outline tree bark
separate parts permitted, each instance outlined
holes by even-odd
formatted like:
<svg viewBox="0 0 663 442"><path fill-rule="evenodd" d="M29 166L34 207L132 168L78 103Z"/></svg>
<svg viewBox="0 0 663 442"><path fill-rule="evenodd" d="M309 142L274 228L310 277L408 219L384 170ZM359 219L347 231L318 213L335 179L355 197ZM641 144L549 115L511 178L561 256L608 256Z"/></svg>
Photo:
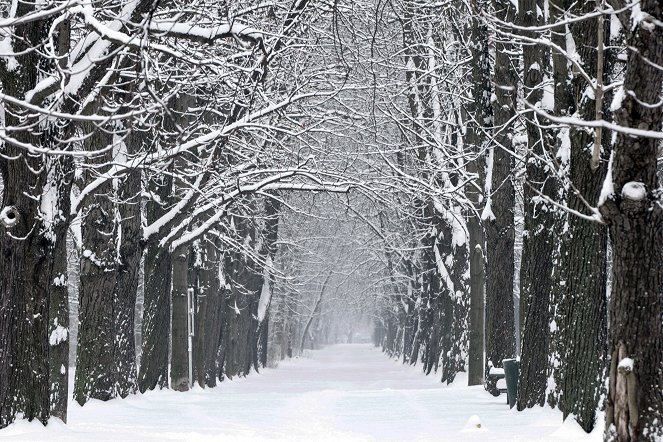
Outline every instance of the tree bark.
<svg viewBox="0 0 663 442"><path fill-rule="evenodd" d="M606 439L624 441L658 441L663 435L663 377L662 277L663 261L661 247L663 220L656 169L659 142L654 139L618 133L612 159L612 169L606 180L615 190L599 208L609 228L613 253L613 281L611 302L609 352L610 359L608 403L606 413ZM614 116L619 126L660 132L663 117L660 105L653 105L660 101L663 81L663 29L655 23L663 20L663 11L656 0L640 1L642 20L634 24L627 41L629 50L623 88L626 92Z"/></svg>
<svg viewBox="0 0 663 442"><path fill-rule="evenodd" d="M209 328L208 319L210 316L208 310L211 310L210 299L212 296L210 292L214 270L212 267L212 263L208 261L209 257L207 244L209 240L202 238L202 244L198 243L200 258L200 264L197 270L198 280L196 297L195 326L193 353L193 373L194 379L202 389L206 386L205 377L205 368L207 332Z"/></svg>
<svg viewBox="0 0 663 442"><path fill-rule="evenodd" d="M556 178L552 172L550 164L555 157L554 143L549 132L539 126L537 116L530 112L526 125L528 141L528 148L524 194L524 218L523 251L520 278L521 352L518 400L518 410L544 404L548 378L550 333L550 301L553 288L553 259L556 250L557 224L555 210L545 203L540 194L556 201L557 195ZM530 105L535 106L543 99L542 82L544 78L544 69L549 69L549 63L541 46L537 44L524 44L523 49L523 62L525 67L524 90L525 98ZM521 0L519 10L521 15L520 20L522 26L536 26L541 24L542 18L538 12L543 10L543 3L537 0ZM537 36L536 32L526 31L523 35L533 38ZM513 353L501 357L514 357Z"/></svg>
<svg viewBox="0 0 663 442"><path fill-rule="evenodd" d="M513 288L514 284L514 251L515 231L514 216L515 196L512 176L514 165L512 154L513 120L516 110L518 79L514 69L518 62L513 60L510 54L514 52L514 45L504 41L504 37L496 36L495 61L493 77L495 99L493 103L494 127L493 143L488 154L488 167L492 170L491 181L487 186L490 191L482 217L486 235L486 297L485 301L487 364L499 367L503 358L515 356L515 334ZM493 0L496 19L513 23L516 13L514 5L508 0ZM488 389L494 393L495 389L491 382Z"/></svg>
<svg viewBox="0 0 663 442"><path fill-rule="evenodd" d="M50 164L47 188L56 189L51 215L53 248L52 253L52 271L48 281L52 284L49 302L49 360L50 408L51 416L58 417L65 423L67 422L67 408L69 393L69 376L70 354L69 328L70 318L68 280L67 234L70 223L71 201L71 193L74 177L74 163L72 157L52 157L47 160ZM70 20L63 20L58 27L57 35L58 55L68 54L70 46ZM71 132L75 125L70 122L63 127L55 123L43 133L44 143L50 145L58 145L60 139L65 139L61 135L66 127ZM61 69L66 66L65 56L59 61Z"/></svg>
<svg viewBox="0 0 663 442"><path fill-rule="evenodd" d="M560 260L561 297L556 302L557 308L554 320L557 325L556 351L559 362L553 372L559 396L558 406L564 412L564 419L571 414L585 431L590 432L594 427L606 373L607 331L606 269L607 253L607 228L597 223L590 223L572 215L568 217L568 227L565 233ZM595 135L582 128L570 128L570 138L569 179L573 185L567 199L568 208L588 215L592 215L576 192L589 202L598 200L605 174L611 142L609 133L605 131L603 135L603 153L602 164L595 171L591 166L591 153ZM592 77L597 76L597 19L587 19L570 26L579 57L587 73ZM575 105L566 98L568 113L575 113L584 120L596 120L595 103L585 92L589 86L583 77L577 75L573 80L573 97L582 97ZM595 10L595 2L582 2L577 4L577 14L582 15ZM566 84L569 75L560 75L556 82ZM561 61L566 72L566 58Z"/></svg>
<svg viewBox="0 0 663 442"><path fill-rule="evenodd" d="M114 360L116 377L116 386L118 395L123 398L130 394L134 394L137 389L137 380L135 334L135 312L140 273L140 263L144 248L142 240L141 213L141 170L137 168L128 172L119 188L119 207L121 240L119 244L117 277L115 286L116 336ZM142 135L134 132L127 141L127 155L131 157L142 150Z"/></svg>
<svg viewBox="0 0 663 442"><path fill-rule="evenodd" d="M207 303L204 316L200 315L200 321L204 321L204 333L202 357L203 361L203 366L198 369L203 371L202 379L205 385L213 388L216 384L217 374L216 359L221 331L221 299L219 275L219 257L217 246L211 237L205 241L205 266L201 274L201 283ZM201 380L201 374L198 375L199 383Z"/></svg>
<svg viewBox="0 0 663 442"><path fill-rule="evenodd" d="M114 196L112 181L108 180L96 188L95 194L86 199L81 211L82 250L80 264L79 315L78 344L74 391L74 398L82 406L90 399L99 399L104 401L116 397L114 363L116 304L115 282L117 273L116 228L116 206L113 200ZM85 150L101 150L113 143L113 135L88 123L86 127L91 134L84 142ZM102 165L96 173L103 173L109 168L113 155L113 150L109 148L107 152L89 160L95 164ZM91 169L84 172L83 186L89 185L97 176Z"/></svg>
<svg viewBox="0 0 663 442"><path fill-rule="evenodd" d="M168 365L170 321L170 297L172 266L170 252L166 249L161 249L157 243L151 243L147 245L144 264L144 306L142 322L142 331L141 360L138 379L139 388L142 393L157 387L162 388L168 386ZM165 205L171 196L172 178L168 173L158 177L154 177L148 184L148 189L158 196L158 201L151 199L146 202L146 214L147 222L151 223L162 216L166 209Z"/></svg>
<svg viewBox="0 0 663 442"><path fill-rule="evenodd" d="M187 294L189 289L188 284L188 277L189 249L186 245L174 251L172 255L172 294L171 303L172 307L171 330L171 356L170 385L171 389L178 391L187 391L189 388L188 369L188 330L187 319L188 315Z"/></svg>
<svg viewBox="0 0 663 442"><path fill-rule="evenodd" d="M467 221L469 236L470 282L469 365L468 385L478 385L484 382L484 341L487 323L484 323L485 293L485 257L484 253L485 235L479 216L481 212L485 179L484 152L486 145L484 127L491 125L493 119L490 101L490 75L488 45L488 34L486 26L480 19L480 13L487 8L487 2L483 0L473 0L471 4L473 15L471 22L470 37L474 43L472 47L471 76L472 82L470 102L466 106L466 113L469 119L467 126L466 140L467 150L471 157L467 163L467 172L475 178L468 186L465 193L473 205L473 209L467 216ZM491 358L498 349L489 346L485 341L486 357ZM496 387L486 378L486 389L492 392Z"/></svg>
<svg viewBox="0 0 663 442"><path fill-rule="evenodd" d="M12 423L19 413L29 420L37 419L46 424L50 414L49 393L49 299L52 271L52 242L43 234L46 230L40 215L40 204L46 179L44 156L31 154L11 143L5 142L0 167L3 183L2 206L4 223L0 223L0 429ZM38 46L44 21L38 20L14 26L11 39L17 65L13 72L8 70L7 59L0 60L0 77L3 93L20 99L36 85L38 77L38 52L32 49ZM4 102L5 128L37 124L21 107ZM30 129L7 133L22 143L39 145L39 137ZM13 16L21 17L34 12L36 5L32 3L18 2Z"/></svg>
<svg viewBox="0 0 663 442"><path fill-rule="evenodd" d="M258 326L257 359L254 364L256 369L267 366L270 314L274 287L273 272L273 265L276 258L279 223L279 213L281 206L281 202L275 197L266 196L264 201L265 215L265 224L263 233L263 249L260 254L265 257L266 268L262 271L262 288L259 299L258 310ZM268 296L268 299L263 299L263 296ZM269 293L262 293L267 289Z"/></svg>
<svg viewBox="0 0 663 442"><path fill-rule="evenodd" d="M46 282L51 284L49 298L49 358L50 406L51 416L58 417L65 423L67 422L68 385L69 365L69 295L67 273L67 239L68 219L63 216L54 216L52 230L53 245L52 254L52 268L50 277ZM57 188L56 194L57 208L62 214L68 214L70 210L70 195L73 178L73 161L69 158L56 158L50 158L52 174L49 178L49 185Z"/></svg>

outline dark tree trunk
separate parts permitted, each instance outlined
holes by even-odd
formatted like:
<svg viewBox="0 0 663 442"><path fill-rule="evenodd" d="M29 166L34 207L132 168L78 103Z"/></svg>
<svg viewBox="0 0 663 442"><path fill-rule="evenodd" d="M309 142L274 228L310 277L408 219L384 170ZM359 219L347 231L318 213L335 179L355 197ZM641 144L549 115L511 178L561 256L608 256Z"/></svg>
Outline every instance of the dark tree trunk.
<svg viewBox="0 0 663 442"><path fill-rule="evenodd" d="M279 213L281 205L280 200L270 197L266 197L264 202L265 212L265 224L263 233L263 250L260 251L265 260L266 267L262 272L262 287L259 298L258 310L257 351L257 360L254 368L264 367L267 365L268 351L270 312L274 286L273 275L273 266L277 251L277 246L279 223ZM264 293L266 289L268 293Z"/></svg>
<svg viewBox="0 0 663 442"><path fill-rule="evenodd" d="M662 278L663 260L661 247L663 219L656 168L659 140L618 133L614 148L611 174L607 178L615 191L600 207L601 213L609 226L613 255L613 278L610 317L609 355L610 359L608 403L606 413L606 439L624 441L654 441L663 437L663 375ZM643 19L634 25L627 41L629 49L623 88L628 91L614 115L618 126L660 132L663 119L661 106L652 104L660 102L663 80L663 28L654 23L663 20L663 11L658 0L645 0L640 2Z"/></svg>
<svg viewBox="0 0 663 442"><path fill-rule="evenodd" d="M154 241L150 241L145 248L143 307L142 335L140 367L138 373L138 387L141 393L157 387L161 388L168 387L168 349L170 333L170 288L172 273L171 252L166 248L161 247ZM145 215L148 226L166 214L173 197L173 180L171 172L148 177L147 191L156 196L147 200L145 207ZM175 132L174 122L166 118L163 125L167 133ZM168 145L172 140L161 139L163 145Z"/></svg>
<svg viewBox="0 0 663 442"><path fill-rule="evenodd" d="M140 263L144 248L142 241L141 214L141 172L139 168L130 171L121 182L119 192L119 207L121 239L119 245L119 260L115 290L116 334L114 361L115 365L117 393L122 397L135 393L137 389L137 381L135 335L135 311L140 272ZM142 150L142 136L134 133L127 142L127 153L129 157Z"/></svg>
<svg viewBox="0 0 663 442"><path fill-rule="evenodd" d="M144 306L142 322L142 332L141 361L138 378L139 388L142 393L157 387L162 388L168 386L168 368L170 317L170 292L172 267L170 252L161 248L155 243L149 243L146 249L144 265ZM159 201L148 200L146 204L146 217L148 223L152 223L165 213L166 208L162 205L170 198L172 186L172 178L168 174L153 178L148 185L148 190L159 196Z"/></svg>
<svg viewBox="0 0 663 442"><path fill-rule="evenodd" d="M3 180L5 184L3 198L3 208L14 207L17 223L12 227L0 227L2 238L0 245L1 268L0 331L0 428L9 425L19 412L29 420L38 419L45 424L49 416L49 337L48 333L49 293L44 283L48 284L51 275L46 262L46 256L51 252L48 240L40 235L41 228L38 218L38 203L24 194L23 189L29 187L34 190L37 185L27 163L17 161L6 164Z"/></svg>
<svg viewBox="0 0 663 442"><path fill-rule="evenodd" d="M469 237L470 272L469 361L468 385L480 385L484 380L484 338L486 329L484 324L485 292L485 259L484 255L485 235L478 215L481 211L481 189L485 188L484 150L486 146L484 127L492 125L493 116L490 101L491 88L488 46L488 34L486 26L479 17L482 11L487 10L487 2L483 0L473 0L471 4L474 16L471 22L470 37L474 43L472 47L471 77L472 81L470 102L466 106L466 113L468 121L466 139L467 148L473 158L467 164L467 172L475 177L474 181L467 186L466 195L475 208L468 214L467 221ZM485 349L488 360L499 350L487 346L487 341ZM487 390L492 392L496 387L487 378L486 383ZM509 336L505 333L504 340L508 342Z"/></svg>
<svg viewBox="0 0 663 442"><path fill-rule="evenodd" d="M86 199L81 211L82 250L80 264L79 313L78 345L74 392L74 399L83 406L89 399L107 400L116 397L114 362L116 308L115 289L117 270L116 233L116 206L113 200L114 195L112 181L108 180L96 188L95 193ZM95 129L93 125L85 125L92 133L84 142L85 150L102 150L113 143L113 135L99 129ZM98 165L109 164L96 170L92 169L84 172L83 186L88 185L97 178L96 173L103 173L109 168L114 153L111 148L107 152L89 160Z"/></svg>
<svg viewBox="0 0 663 442"><path fill-rule="evenodd" d="M495 53L495 62L493 79L495 84L493 108L494 120L494 143L488 156L489 166L492 170L492 180L488 185L491 191L482 217L486 234L486 299L485 303L487 364L486 371L490 365L500 367L502 359L515 356L515 328L513 292L514 282L514 250L515 232L514 215L515 197L512 175L514 164L512 154L513 118L515 114L518 80L515 69L518 63L510 57L514 50L514 46L497 37ZM493 0L496 19L513 23L516 13L514 5L509 0ZM489 385L489 391L495 392L493 385Z"/></svg>
<svg viewBox="0 0 663 442"><path fill-rule="evenodd" d="M553 288L553 257L557 248L555 239L558 235L555 210L541 199L542 194L556 201L557 187L555 175L551 173L549 163L555 158L554 145L549 132L539 126L537 117L531 114L526 122L528 148L524 194L524 220L523 251L520 278L521 355L518 400L518 410L544 404L548 378L550 331L550 301ZM543 98L542 83L544 71L550 67L542 47L537 44L525 44L523 48L523 62L525 67L524 94L528 103L533 106ZM542 17L536 12L544 7L540 0L521 0L519 9L521 26L536 26L541 24ZM535 38L538 34L527 31L524 36ZM503 358L516 356L512 353L499 355Z"/></svg>
<svg viewBox="0 0 663 442"><path fill-rule="evenodd" d="M74 165L73 158L64 156L49 158L49 174L46 192L56 189L54 201L50 201L52 205L51 222L53 247L52 254L52 271L48 280L51 284L49 306L49 371L51 416L58 417L65 423L67 422L67 408L69 393L68 387L70 358L69 326L70 320L68 280L67 234L70 223L71 201L71 192L74 176ZM71 122L66 122L63 127L55 123L49 130L45 130L42 135L45 145L57 145L60 139L67 138L61 136L64 130L72 131L75 127ZM58 27L57 34L58 54L67 54L70 47L70 20L63 20ZM65 56L60 61L60 68L66 67Z"/></svg>
<svg viewBox="0 0 663 442"><path fill-rule="evenodd" d="M171 303L172 307L171 330L171 356L170 385L173 390L180 391L186 391L189 389L188 338L188 318L187 293L189 289L188 284L188 279L189 247L183 246L173 252L172 257L172 294Z"/></svg>
<svg viewBox="0 0 663 442"><path fill-rule="evenodd" d="M459 372L465 371L465 358L468 348L468 337L467 333L468 319L469 289L467 277L468 263L468 254L466 242L459 243L456 238L465 238L465 233L463 227L458 220L462 218L460 211L455 212L449 208L445 217L438 223L440 230L436 245L438 252L435 257L438 266L441 301L441 309L440 326L434 325L441 330L441 343L438 358L442 363L442 372L441 381L450 384Z"/></svg>
<svg viewBox="0 0 663 442"><path fill-rule="evenodd" d="M238 333L237 328L238 316L242 313L238 306L237 291L233 286L234 276L236 270L235 266L242 264L234 251L228 251L224 257L223 264L224 279L227 280L223 290L222 307L222 328L218 358L219 371L220 373L219 380L223 380L226 376L230 378L236 376L238 371L235 365L235 351L236 341Z"/></svg>
<svg viewBox="0 0 663 442"><path fill-rule="evenodd" d="M52 268L50 277L46 282L50 283L49 318L49 371L51 415L59 418L66 423L67 415L69 360L69 295L67 275L67 235L68 221L64 216L53 217L52 231L54 240L52 252ZM71 158L51 158L52 174L49 179L49 186L57 186L56 198L58 210L67 215L70 211L70 195L73 176L73 163Z"/></svg>
<svg viewBox="0 0 663 442"><path fill-rule="evenodd" d="M45 186L44 160L41 155L34 155L5 141L0 166L3 182L2 218L4 222L0 224L0 428L10 425L19 413L29 420L37 419L45 424L49 416L49 299L52 271L52 243L44 234L45 230L40 214L40 200ZM38 46L44 22L37 20L13 27L12 44L18 66L10 73L7 68L7 59L0 61L0 77L3 93L21 99L37 82L38 52L31 49ZM3 127L17 127L38 123L28 116L21 107L5 102ZM22 143L39 145L39 138L28 129L7 133ZM22 17L34 11L35 3L18 2L14 17Z"/></svg>
<svg viewBox="0 0 663 442"><path fill-rule="evenodd" d="M442 289L435 259L435 236L432 231L433 221L431 203L425 206L422 216L422 230L428 230L421 244L422 248L420 263L421 267L421 277L422 283L420 300L418 304L419 316L419 326L414 350L409 361L414 364L421 357L424 372L428 374L437 367L442 336L449 331L448 323L444 323L441 317L445 302L446 293L441 293Z"/></svg>
<svg viewBox="0 0 663 442"><path fill-rule="evenodd" d="M213 295L210 292L214 275L213 262L209 261L210 258L208 246L208 241L205 237L199 245L200 263L197 273L198 279L196 298L195 327L193 355L194 363L193 371L194 378L203 389L206 385L205 374L205 365L207 349L205 344L208 342L207 333L211 326L208 322L211 318L210 312L213 308L211 299Z"/></svg>
<svg viewBox="0 0 663 442"><path fill-rule="evenodd" d="M205 315L200 314L199 321L203 321L204 325L204 334L202 356L203 365L199 370L203 372L202 377L202 382L209 387L215 387L217 376L216 357L219 345L219 340L221 333L221 299L219 275L219 260L217 246L212 239L205 240L205 254L204 267L201 273L201 290L205 290L203 294L206 298L206 302ZM199 384L201 381L201 373L198 374Z"/></svg>
<svg viewBox="0 0 663 442"><path fill-rule="evenodd" d="M560 288L560 299L556 300L557 313L554 319L558 327L556 334L556 350L559 363L554 372L559 398L558 406L563 412L565 418L571 414L587 433L594 428L599 401L602 394L606 371L607 323L606 279L607 229L598 223L591 223L572 215L568 219L568 228L564 235L560 267L560 279L565 282ZM606 156L598 169L593 170L591 166L591 155L594 145L594 135L582 128L570 128L570 141L569 177L573 187L568 196L568 205L572 210L591 215L576 191L587 201L598 200L607 165ZM580 59L588 74L595 78L597 74L597 19L581 21L570 26ZM584 120L596 120L595 101L584 93L589 86L582 76L573 78L573 96L581 98L574 111L572 102L566 106L571 113L575 111ZM594 11L594 2L583 2L578 4L578 15ZM610 134L605 130L603 144L604 155L609 155ZM556 82L566 83L567 75L560 75ZM566 58L561 61L566 72Z"/></svg>

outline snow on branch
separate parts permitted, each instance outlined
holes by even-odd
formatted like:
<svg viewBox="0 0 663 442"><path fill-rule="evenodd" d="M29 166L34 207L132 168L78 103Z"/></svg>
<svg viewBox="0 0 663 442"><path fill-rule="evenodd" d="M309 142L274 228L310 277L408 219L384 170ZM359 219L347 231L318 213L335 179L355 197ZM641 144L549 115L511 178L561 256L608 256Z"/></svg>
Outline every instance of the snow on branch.
<svg viewBox="0 0 663 442"><path fill-rule="evenodd" d="M151 31L165 34L170 37L184 38L189 40L205 42L212 42L219 39L230 38L237 38L242 40L246 40L257 43L263 40L264 32L239 23L227 23L214 27L205 27L197 26L186 23L160 21L158 22L150 22L147 28Z"/></svg>
<svg viewBox="0 0 663 442"><path fill-rule="evenodd" d="M243 195L262 191L273 190L316 191L322 191L340 193L347 193L352 187L352 183L329 183L321 181L310 172L302 169L284 170L273 174L257 182L239 185L229 192L222 193L218 199L206 204L194 212L177 227L172 230L160 243L162 247L172 241L169 250L174 250L193 241L206 233L225 216L227 206ZM175 239L178 233L191 223L194 218L212 210L213 208L216 212L197 227ZM304 177L314 181L314 184L301 184L284 181L295 177ZM154 233L154 224L145 228L144 240ZM168 214L174 214L178 212L171 210ZM160 219L154 223L163 223Z"/></svg>
<svg viewBox="0 0 663 442"><path fill-rule="evenodd" d="M41 21L65 11L74 5L81 3L77 0L69 0L61 2L52 3L45 8L17 17L11 17L0 20L0 29L23 25L37 21Z"/></svg>
<svg viewBox="0 0 663 442"><path fill-rule="evenodd" d="M639 129L631 127L623 126L602 120L584 120L574 117L556 117L540 109L529 103L525 102L525 106L539 115L555 123L567 125L575 127L585 127L592 128L601 127L620 133L637 137L640 137L663 140L663 132L659 131Z"/></svg>

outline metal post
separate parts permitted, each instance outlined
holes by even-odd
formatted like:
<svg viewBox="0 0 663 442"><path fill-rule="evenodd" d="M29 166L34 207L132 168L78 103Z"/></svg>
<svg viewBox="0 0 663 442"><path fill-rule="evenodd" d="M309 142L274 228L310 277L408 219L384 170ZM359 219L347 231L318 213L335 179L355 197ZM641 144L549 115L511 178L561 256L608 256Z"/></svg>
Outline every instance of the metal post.
<svg viewBox="0 0 663 442"><path fill-rule="evenodd" d="M188 333L188 358L189 380L189 388L193 388L193 349L194 325L195 312L194 291L192 287L187 290L187 297L188 313L187 317Z"/></svg>

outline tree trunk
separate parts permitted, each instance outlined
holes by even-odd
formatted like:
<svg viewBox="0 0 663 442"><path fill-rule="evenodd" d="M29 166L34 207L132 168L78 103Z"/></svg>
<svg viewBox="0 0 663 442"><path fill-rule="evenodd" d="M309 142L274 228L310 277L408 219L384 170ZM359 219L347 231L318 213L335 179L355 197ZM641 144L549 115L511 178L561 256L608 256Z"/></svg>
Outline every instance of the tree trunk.
<svg viewBox="0 0 663 442"><path fill-rule="evenodd" d="M28 420L38 419L45 424L49 416L49 296L51 289L53 243L46 235L39 209L46 179L43 156L28 154L24 149L5 141L0 166L3 183L2 207L0 229L0 429L10 425L19 413ZM36 20L14 26L11 39L17 65L13 71L7 72L7 59L0 61L0 76L3 93L21 99L37 82L39 73L37 48L44 21ZM5 120L1 122L4 128L36 125L37 121L27 115L24 109L4 101ZM39 145L39 137L29 129L15 131L9 135L23 143ZM17 2L13 17L22 17L35 11L35 3Z"/></svg>
<svg viewBox="0 0 663 442"><path fill-rule="evenodd" d="M203 360L204 382L206 386L215 387L217 376L216 357L218 350L221 333L221 290L219 276L219 256L216 243L210 238L205 241L205 266L201 275L201 282L207 302L205 317L200 317L204 324Z"/></svg>
<svg viewBox="0 0 663 442"><path fill-rule="evenodd" d="M257 353L256 370L259 366L263 367L267 366L269 333L270 312L272 301L274 285L273 276L273 267L276 256L279 224L279 213L281 206L280 200L267 196L264 201L265 215L266 219L263 234L263 249L261 253L265 258L265 267L262 273L262 288L258 305L258 331Z"/></svg>
<svg viewBox="0 0 663 442"><path fill-rule="evenodd" d="M484 380L484 335L485 281L484 232L478 215L481 213L482 190L485 182L484 151L486 142L483 128L492 124L492 112L490 102L490 77L487 28L479 17L482 10L487 10L487 2L483 0L473 0L471 4L473 12L471 23L472 54L471 71L472 84L470 101L466 106L466 114L469 119L467 127L466 140L467 150L473 155L466 167L468 173L474 176L474 180L467 186L466 195L473 205L473 209L468 215L468 220L470 267L469 364L468 385L480 385ZM496 350L488 346L486 341L486 356L490 358ZM492 392L495 388L490 381L486 379L486 388Z"/></svg>
<svg viewBox="0 0 663 442"><path fill-rule="evenodd" d="M433 325L442 331L439 360L443 362L441 381L450 384L459 372L466 370L465 361L468 349L468 336L467 331L468 321L469 287L467 278L468 262L468 257L467 243L457 241L465 236L465 230L459 221L463 217L459 208L454 212L451 207L439 224L440 230L436 245L438 252L435 257L440 275L439 279L442 286L440 292L442 299L440 325Z"/></svg>
<svg viewBox="0 0 663 442"><path fill-rule="evenodd" d="M550 302L552 290L553 257L556 250L557 225L555 211L541 199L540 193L554 200L558 197L556 179L549 163L555 158L554 144L548 131L540 127L536 116L530 112L526 125L528 141L528 150L526 168L526 181L524 189L524 219L523 250L520 281L521 354L518 399L518 410L544 404L548 378L550 331ZM536 44L524 44L523 49L523 62L525 67L524 90L525 100L534 107L543 97L542 81L544 72L549 66L542 47ZM543 4L538 0L520 0L521 26L536 26L541 24L542 18L537 11L543 10ZM534 39L538 34L528 31L523 34ZM516 356L512 353L499 355L503 358Z"/></svg>
<svg viewBox="0 0 663 442"><path fill-rule="evenodd" d="M301 336L300 348L299 349L301 355L303 352L307 334L313 320L318 312L321 303L329 281L332 275L331 269L323 281L321 288L315 303L307 320Z"/></svg>
<svg viewBox="0 0 663 442"><path fill-rule="evenodd" d="M48 282L52 283L49 298L49 361L50 407L51 416L58 417L65 423L67 422L67 408L69 393L69 376L70 354L69 328L70 318L68 280L67 236L70 223L71 201L71 193L74 177L74 163L72 157L52 157L47 160L50 164L46 192L55 190L55 199L50 201L52 212L46 215L51 217L53 246L52 255L52 270ZM68 53L70 46L70 20L63 20L57 28L57 50L60 55ZM58 145L60 139L66 139L61 135L65 128L70 132L76 127L69 121L63 127L58 124L53 124L50 129L43 131L44 143L50 145ZM66 67L66 56L59 61L61 69Z"/></svg>
<svg viewBox="0 0 663 442"><path fill-rule="evenodd" d="M206 386L205 371L205 365L207 349L205 344L208 340L207 333L210 327L208 321L211 317L210 312L213 308L210 301L213 295L210 292L214 275L213 263L209 261L210 258L208 246L208 241L205 237L198 246L201 250L197 251L200 255L200 265L198 269L198 281L196 301L194 345L193 352L194 378L202 389Z"/></svg>
<svg viewBox="0 0 663 442"><path fill-rule="evenodd" d="M512 178L514 163L512 155L513 120L516 110L516 103L518 80L514 68L514 61L510 55L514 50L513 45L503 42L503 37L497 37L493 80L495 84L493 108L494 120L494 142L489 150L488 161L492 178L486 189L490 190L482 217L486 235L486 299L485 303L487 364L500 367L502 359L515 356L515 332L513 290L514 284L514 251L515 231L514 216L515 196ZM514 5L508 0L493 0L496 18L513 23L516 12ZM492 382L488 389L494 393Z"/></svg>
<svg viewBox="0 0 663 442"><path fill-rule="evenodd" d="M144 263L144 303L141 335L142 339L141 348L141 361L138 376L139 391L144 392L158 387L163 388L168 386L168 366L170 322L171 311L170 300L172 271L171 252L166 248L161 248L157 242L153 241L147 244ZM147 224L152 224L164 215L167 211L172 198L173 180L171 173L164 173L148 178L147 190L156 197L148 199L145 205L145 212ZM173 130L172 122L168 120L163 123L167 130Z"/></svg>
<svg viewBox="0 0 663 442"><path fill-rule="evenodd" d="M119 245L119 260L115 290L116 336L114 361L115 365L117 393L122 397L135 393L137 389L136 355L135 340L135 312L140 273L140 263L144 249L142 239L141 216L141 169L137 168L129 172L120 184L119 193L120 202L119 207L121 239ZM141 151L142 145L142 136L134 133L127 142L127 153L130 158L134 154Z"/></svg>
<svg viewBox="0 0 663 442"><path fill-rule="evenodd" d="M112 197L114 192L112 182L108 180L96 188L95 193L86 200L81 210L82 253L80 264L79 311L78 345L74 392L74 398L82 406L90 399L99 399L104 401L116 397L114 362L116 308L115 289L117 271L116 262L116 207ZM84 142L85 150L99 150L111 145L114 136L87 123L86 127L92 134ZM103 173L109 168L113 155L113 150L109 148L107 152L89 160L98 165L107 164L98 170L85 170L83 186L89 185L97 177L96 173Z"/></svg>
<svg viewBox="0 0 663 442"><path fill-rule="evenodd" d="M138 380L140 392L154 389L156 387L163 388L168 386L168 369L170 318L170 298L172 265L170 251L159 248L158 244L149 244L146 251L144 267L144 306L142 324L142 342L141 361ZM148 223L158 217L163 210L155 201L148 201L146 210ZM170 178L164 177L164 181L158 187L160 193L167 189L167 195L170 194Z"/></svg>
<svg viewBox="0 0 663 442"><path fill-rule="evenodd" d="M52 232L54 241L52 252L52 269L50 277L46 282L51 284L49 298L49 371L51 415L59 418L66 423L67 417L69 362L69 295L67 273L67 238L68 220L61 216L55 216L53 220ZM69 158L64 157L60 158L50 158L52 174L49 178L49 185L57 188L56 195L57 209L62 213L67 215L70 211L70 195L73 176L73 161Z"/></svg>
<svg viewBox="0 0 663 442"><path fill-rule="evenodd" d="M659 140L618 133L614 148L611 174L607 175L606 182L614 191L600 207L601 213L609 226L613 255L613 279L611 303L609 351L610 359L608 403L606 413L606 439L624 441L654 441L663 437L663 375L662 278L663 260L661 247L663 220L656 169ZM663 12L657 0L640 1L642 20L633 24L633 29L628 38L628 61L623 87L626 92L614 116L618 126L659 132L663 121L661 106L652 104L660 102L663 80L663 29L655 23L663 21Z"/></svg>
<svg viewBox="0 0 663 442"><path fill-rule="evenodd" d="M604 225L591 223L572 215L568 217L568 228L564 234L564 242L560 259L560 279L564 282L560 289L561 298L556 300L557 312L554 320L557 325L556 351L559 364L553 371L559 396L559 407L567 418L571 414L586 432L590 432L594 428L599 401L602 394L606 371L607 331L606 271L607 249L607 231ZM582 128L570 128L569 178L574 188L570 191L567 199L569 208L588 215L592 215L576 193L577 190L587 201L597 201L604 180L611 141L608 131L603 132L603 163L594 171L591 166L591 154L595 136ZM570 26L578 55L587 73L592 77L597 76L597 19L588 19ZM596 120L595 101L584 93L589 86L583 77L577 75L573 80L573 96L581 98L575 111L582 120ZM578 4L577 15L593 12L596 6L592 1ZM556 82L563 82L566 87L567 75L560 75ZM572 113L572 104L568 103L567 108ZM562 62L566 72L566 58Z"/></svg>
<svg viewBox="0 0 663 442"><path fill-rule="evenodd" d="M189 247L183 246L173 252L172 257L172 297L171 303L172 307L171 330L171 358L170 385L173 390L180 391L186 391L189 389L188 368L188 315L187 294L189 289L187 280L189 257Z"/></svg>

